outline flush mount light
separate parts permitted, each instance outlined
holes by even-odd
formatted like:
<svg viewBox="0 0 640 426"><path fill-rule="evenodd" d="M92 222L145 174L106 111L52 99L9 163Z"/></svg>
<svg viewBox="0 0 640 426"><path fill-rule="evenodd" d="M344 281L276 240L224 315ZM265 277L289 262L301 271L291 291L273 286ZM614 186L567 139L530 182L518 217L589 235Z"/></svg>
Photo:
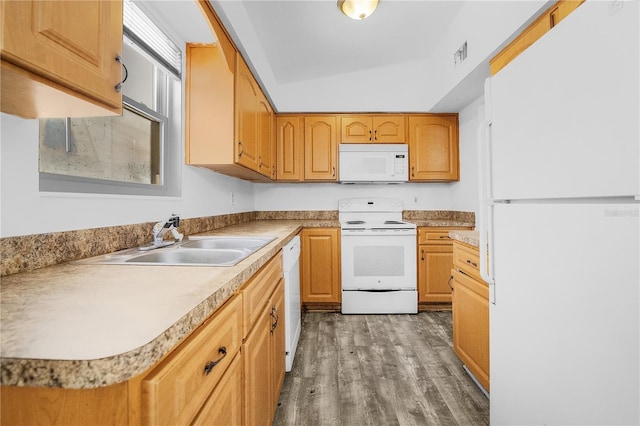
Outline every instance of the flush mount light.
<svg viewBox="0 0 640 426"><path fill-rule="evenodd" d="M378 0L338 0L337 5L341 12L347 16L355 20L362 20L366 18L374 12L378 4Z"/></svg>

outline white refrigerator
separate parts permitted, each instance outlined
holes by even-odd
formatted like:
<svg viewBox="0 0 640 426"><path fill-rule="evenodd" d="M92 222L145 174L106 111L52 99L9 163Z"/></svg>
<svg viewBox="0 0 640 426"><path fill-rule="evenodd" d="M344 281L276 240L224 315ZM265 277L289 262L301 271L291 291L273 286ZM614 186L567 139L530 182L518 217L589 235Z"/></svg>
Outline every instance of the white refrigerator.
<svg viewBox="0 0 640 426"><path fill-rule="evenodd" d="M487 120L479 130L480 205L478 223L480 242L483 274L490 286L490 420L494 425L640 425L640 216L639 1L588 1L485 83L485 106Z"/></svg>

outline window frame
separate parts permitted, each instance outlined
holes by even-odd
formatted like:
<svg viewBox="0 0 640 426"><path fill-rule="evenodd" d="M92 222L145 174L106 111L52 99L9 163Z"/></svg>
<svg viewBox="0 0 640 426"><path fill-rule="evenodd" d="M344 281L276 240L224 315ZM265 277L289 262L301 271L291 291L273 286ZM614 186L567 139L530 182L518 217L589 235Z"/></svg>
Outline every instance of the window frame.
<svg viewBox="0 0 640 426"><path fill-rule="evenodd" d="M123 95L123 106L135 112L161 123L160 142L160 184L149 184L101 179L44 172L39 172L39 193L50 193L101 194L107 195L180 197L182 190L182 166L183 162L182 135L182 79L146 51L144 47L138 45L137 48L146 53L156 66L156 73L164 73L164 78L155 85L155 107L158 112ZM128 39L135 44L136 40Z"/></svg>

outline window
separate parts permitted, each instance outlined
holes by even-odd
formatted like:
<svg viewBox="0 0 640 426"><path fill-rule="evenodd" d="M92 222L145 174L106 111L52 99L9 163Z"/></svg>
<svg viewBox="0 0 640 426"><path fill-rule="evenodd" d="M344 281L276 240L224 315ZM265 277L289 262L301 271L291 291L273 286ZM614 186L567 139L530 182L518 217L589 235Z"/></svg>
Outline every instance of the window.
<svg viewBox="0 0 640 426"><path fill-rule="evenodd" d="M181 51L129 0L124 1L124 29L122 61L126 69L126 80L123 86L123 114L119 117L106 117L51 119L40 119L39 153L40 192L67 192L179 196L181 189L180 175L182 160L181 137Z"/></svg>

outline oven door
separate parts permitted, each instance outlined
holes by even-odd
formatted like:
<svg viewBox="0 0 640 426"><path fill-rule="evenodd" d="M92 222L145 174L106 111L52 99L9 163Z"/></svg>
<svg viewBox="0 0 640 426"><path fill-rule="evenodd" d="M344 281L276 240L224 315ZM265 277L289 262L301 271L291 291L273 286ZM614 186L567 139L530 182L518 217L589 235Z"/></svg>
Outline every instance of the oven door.
<svg viewBox="0 0 640 426"><path fill-rule="evenodd" d="M346 291L351 290L413 290L417 289L416 268L416 241L415 230L409 235L390 235L386 234L368 235L357 235L342 233L341 244L342 276L342 289Z"/></svg>

